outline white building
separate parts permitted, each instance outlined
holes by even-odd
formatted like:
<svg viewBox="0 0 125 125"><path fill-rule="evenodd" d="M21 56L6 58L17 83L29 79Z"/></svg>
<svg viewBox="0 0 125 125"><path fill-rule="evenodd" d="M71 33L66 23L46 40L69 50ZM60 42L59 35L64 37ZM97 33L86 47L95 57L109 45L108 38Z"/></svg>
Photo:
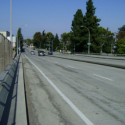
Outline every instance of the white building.
<svg viewBox="0 0 125 125"><path fill-rule="evenodd" d="M16 45L16 37L13 36L12 39L12 46L15 47ZM9 40L10 40L10 36L6 38L8 39Z"/></svg>
<svg viewBox="0 0 125 125"><path fill-rule="evenodd" d="M9 35L10 37L10 32L8 31L0 31L1 34L3 34L3 36L7 38Z"/></svg>
<svg viewBox="0 0 125 125"><path fill-rule="evenodd" d="M0 31L1 34L3 34L3 36L9 40L10 40L10 32L8 31ZM12 41L12 46L15 47L16 45L15 46L16 40L16 36L15 38L12 34L12 39L11 43Z"/></svg>

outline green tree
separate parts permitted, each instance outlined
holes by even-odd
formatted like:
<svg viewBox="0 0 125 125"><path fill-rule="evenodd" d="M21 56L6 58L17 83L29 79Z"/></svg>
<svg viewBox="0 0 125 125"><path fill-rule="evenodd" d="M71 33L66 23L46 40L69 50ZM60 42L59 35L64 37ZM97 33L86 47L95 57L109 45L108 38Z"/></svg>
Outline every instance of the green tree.
<svg viewBox="0 0 125 125"><path fill-rule="evenodd" d="M109 32L109 28L106 29L102 27L99 27L100 34L99 39L101 48L100 49L101 53L102 51L107 53L111 51L111 47L113 43L114 45L114 37L113 39L114 35L114 32L113 34L110 30Z"/></svg>
<svg viewBox="0 0 125 125"><path fill-rule="evenodd" d="M21 51L22 50L23 44L23 37L21 32L21 28L19 28L17 32L17 35L18 39L17 37L18 43L18 44L20 47ZM19 45L19 44L20 44L21 45Z"/></svg>
<svg viewBox="0 0 125 125"><path fill-rule="evenodd" d="M46 38L46 34L44 29L41 35L42 43L41 47L42 46L45 50Z"/></svg>
<svg viewBox="0 0 125 125"><path fill-rule="evenodd" d="M73 47L75 44L75 51L80 52L84 50L85 49L86 49L85 43L86 44L85 42L84 44L85 38L84 37L84 33L85 29L83 29L80 27L86 24L84 24L85 22L84 17L81 9L78 9L75 15L74 16L74 20L73 18L72 25L71 30L72 30L70 35L72 36L71 39L71 43L70 47L74 48Z"/></svg>
<svg viewBox="0 0 125 125"><path fill-rule="evenodd" d="M119 30L116 36L118 40L123 39L121 38L125 38L125 25L124 25L121 27L117 29Z"/></svg>
<svg viewBox="0 0 125 125"><path fill-rule="evenodd" d="M48 49L52 50L52 42L54 38L54 36L51 32L47 32L45 36L46 40L45 46L49 48ZM48 47L48 45L49 45L49 46Z"/></svg>
<svg viewBox="0 0 125 125"><path fill-rule="evenodd" d="M125 31L125 25L121 26L123 27L118 28L119 32L119 33L123 31Z"/></svg>
<svg viewBox="0 0 125 125"><path fill-rule="evenodd" d="M85 18L85 25L90 31L91 36L90 34L91 49L91 52L97 53L95 52L100 52L100 44L99 37L98 37L100 34L99 28L98 28L100 24L98 23L102 20L100 19L98 19L95 15L95 11L96 9L93 5L93 4L92 0L88 0L86 3L87 6L86 7L87 13L86 11ZM88 38L89 37L89 33L84 37ZM86 32L89 32L87 30L86 28Z"/></svg>
<svg viewBox="0 0 125 125"><path fill-rule="evenodd" d="M54 51L60 49L59 45L60 43L59 39L58 34L56 34L53 40L53 49Z"/></svg>
<svg viewBox="0 0 125 125"><path fill-rule="evenodd" d="M42 41L41 37L41 33L40 32L36 32L33 37L33 42L34 46L42 48L41 47Z"/></svg>
<svg viewBox="0 0 125 125"><path fill-rule="evenodd" d="M45 36L47 40L52 40L54 36L51 32L47 32Z"/></svg>
<svg viewBox="0 0 125 125"><path fill-rule="evenodd" d="M125 54L125 38L123 38L117 41L117 53L120 54Z"/></svg>
<svg viewBox="0 0 125 125"><path fill-rule="evenodd" d="M33 43L32 39L30 39L28 38L24 40L25 44L26 42L28 46L29 45Z"/></svg>
<svg viewBox="0 0 125 125"><path fill-rule="evenodd" d="M69 33L63 32L65 33L61 34L61 39L63 46L64 44L64 49L67 50L68 50L69 46L71 43L70 38L71 40L71 35L69 31Z"/></svg>
<svg viewBox="0 0 125 125"><path fill-rule="evenodd" d="M118 33L116 37L119 39L117 40L119 40L123 38L125 38L125 31L122 31Z"/></svg>

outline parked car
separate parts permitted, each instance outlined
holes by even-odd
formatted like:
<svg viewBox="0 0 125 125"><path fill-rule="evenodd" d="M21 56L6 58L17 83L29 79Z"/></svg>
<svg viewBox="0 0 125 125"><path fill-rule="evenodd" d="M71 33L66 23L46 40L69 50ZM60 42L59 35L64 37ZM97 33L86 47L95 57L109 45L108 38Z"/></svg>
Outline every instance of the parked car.
<svg viewBox="0 0 125 125"><path fill-rule="evenodd" d="M40 50L38 52L38 56L45 56L45 52Z"/></svg>
<svg viewBox="0 0 125 125"><path fill-rule="evenodd" d="M31 55L35 55L35 52L33 51L30 52Z"/></svg>
<svg viewBox="0 0 125 125"><path fill-rule="evenodd" d="M53 55L53 53L54 52L50 51L49 50L48 55Z"/></svg>

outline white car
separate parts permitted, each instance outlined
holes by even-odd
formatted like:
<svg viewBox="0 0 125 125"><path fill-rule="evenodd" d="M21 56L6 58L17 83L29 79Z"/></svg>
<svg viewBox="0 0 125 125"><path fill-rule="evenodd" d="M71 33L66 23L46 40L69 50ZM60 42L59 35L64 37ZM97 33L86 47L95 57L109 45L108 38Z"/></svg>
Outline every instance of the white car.
<svg viewBox="0 0 125 125"><path fill-rule="evenodd" d="M30 52L31 55L35 55L35 52L33 51Z"/></svg>

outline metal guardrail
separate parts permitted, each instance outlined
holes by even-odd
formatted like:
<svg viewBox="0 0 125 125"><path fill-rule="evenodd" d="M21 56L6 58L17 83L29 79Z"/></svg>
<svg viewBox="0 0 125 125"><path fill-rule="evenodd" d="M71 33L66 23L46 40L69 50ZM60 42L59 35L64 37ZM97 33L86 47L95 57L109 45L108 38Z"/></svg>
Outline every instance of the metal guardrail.
<svg viewBox="0 0 125 125"><path fill-rule="evenodd" d="M19 60L20 56L20 53L8 66L0 75L0 122L4 111L4 110L8 95L9 95L9 93L11 86L12 83L16 73Z"/></svg>
<svg viewBox="0 0 125 125"><path fill-rule="evenodd" d="M13 58L12 53L12 42L10 41L1 34L0 35L0 73L2 73L5 69L11 62Z"/></svg>

